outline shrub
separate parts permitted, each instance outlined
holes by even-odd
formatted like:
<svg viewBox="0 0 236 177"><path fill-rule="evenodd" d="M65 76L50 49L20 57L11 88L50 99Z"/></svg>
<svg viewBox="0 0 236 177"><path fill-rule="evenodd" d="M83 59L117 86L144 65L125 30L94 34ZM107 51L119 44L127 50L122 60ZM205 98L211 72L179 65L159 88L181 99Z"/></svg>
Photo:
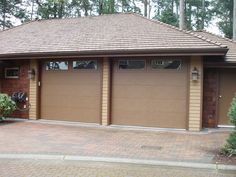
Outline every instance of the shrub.
<svg viewBox="0 0 236 177"><path fill-rule="evenodd" d="M227 143L222 150L223 154L230 156L235 155L236 155L236 131L235 131L233 132L232 132L229 136L227 140ZM230 120L230 121L236 128L236 94L235 97L234 96L233 100L229 109L228 116Z"/></svg>
<svg viewBox="0 0 236 177"><path fill-rule="evenodd" d="M228 116L230 118L230 122L235 126L236 126L236 94L235 97L234 97L230 107L229 109Z"/></svg>
<svg viewBox="0 0 236 177"><path fill-rule="evenodd" d="M14 112L16 109L16 105L14 101L6 94L0 94L0 119L2 119Z"/></svg>
<svg viewBox="0 0 236 177"><path fill-rule="evenodd" d="M222 153L229 156L236 155L236 132L234 132L230 134L227 140L227 143L222 150Z"/></svg>

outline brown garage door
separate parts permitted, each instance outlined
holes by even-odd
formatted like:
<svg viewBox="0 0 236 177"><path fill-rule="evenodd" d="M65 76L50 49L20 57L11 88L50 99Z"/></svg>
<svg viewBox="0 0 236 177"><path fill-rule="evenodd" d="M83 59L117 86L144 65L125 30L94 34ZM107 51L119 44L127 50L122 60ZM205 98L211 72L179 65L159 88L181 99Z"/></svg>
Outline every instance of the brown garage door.
<svg viewBox="0 0 236 177"><path fill-rule="evenodd" d="M220 71L220 79L219 98L220 96L219 103L219 117L218 124L221 125L229 125L229 119L227 115L230 105L234 96L236 92L236 84L235 80L236 76L236 69L223 69L221 70Z"/></svg>
<svg viewBox="0 0 236 177"><path fill-rule="evenodd" d="M42 68L41 100L41 118L46 119L75 121L93 123L100 123L100 104L101 82L101 65L95 60L77 60L75 61L51 61L45 62Z"/></svg>
<svg viewBox="0 0 236 177"><path fill-rule="evenodd" d="M152 127L179 128L186 129L187 99L188 94L187 83L187 65L185 60L175 59L151 59L149 60L121 60L114 62L113 70L112 113L112 124L125 125L145 126Z"/></svg>

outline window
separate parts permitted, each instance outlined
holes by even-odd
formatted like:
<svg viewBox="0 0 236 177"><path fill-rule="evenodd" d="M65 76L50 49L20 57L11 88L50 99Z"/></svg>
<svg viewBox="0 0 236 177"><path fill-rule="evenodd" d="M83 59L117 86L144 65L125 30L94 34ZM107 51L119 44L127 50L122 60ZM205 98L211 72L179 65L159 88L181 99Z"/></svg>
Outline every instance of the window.
<svg viewBox="0 0 236 177"><path fill-rule="evenodd" d="M97 61L93 60L76 60L78 61L73 61L73 69L97 69Z"/></svg>
<svg viewBox="0 0 236 177"><path fill-rule="evenodd" d="M152 69L180 69L181 67L181 61L179 60L153 60L152 59L151 64Z"/></svg>
<svg viewBox="0 0 236 177"><path fill-rule="evenodd" d="M120 60L119 63L119 69L144 69L145 67L145 61L143 60Z"/></svg>
<svg viewBox="0 0 236 177"><path fill-rule="evenodd" d="M5 68L5 78L19 78L19 72L20 74L19 68L15 67L17 68Z"/></svg>
<svg viewBox="0 0 236 177"><path fill-rule="evenodd" d="M46 70L68 70L68 62L66 61L49 61L51 62L46 62Z"/></svg>

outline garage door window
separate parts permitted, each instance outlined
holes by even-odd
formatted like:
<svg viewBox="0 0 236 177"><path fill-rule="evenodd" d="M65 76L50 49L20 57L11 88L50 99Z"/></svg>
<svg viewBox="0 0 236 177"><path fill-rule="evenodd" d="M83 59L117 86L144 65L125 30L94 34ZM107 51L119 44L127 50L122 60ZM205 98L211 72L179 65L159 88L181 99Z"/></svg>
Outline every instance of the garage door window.
<svg viewBox="0 0 236 177"><path fill-rule="evenodd" d="M78 61L73 61L73 69L95 69L96 71L97 67L97 61L95 60L76 60Z"/></svg>
<svg viewBox="0 0 236 177"><path fill-rule="evenodd" d="M179 70L181 67L181 61L179 60L152 60L151 63L151 68L154 69L172 69Z"/></svg>
<svg viewBox="0 0 236 177"><path fill-rule="evenodd" d="M68 70L68 61L49 61L51 62L46 62L46 70Z"/></svg>
<svg viewBox="0 0 236 177"><path fill-rule="evenodd" d="M120 60L119 63L119 69L144 69L145 67L145 61L143 60Z"/></svg>

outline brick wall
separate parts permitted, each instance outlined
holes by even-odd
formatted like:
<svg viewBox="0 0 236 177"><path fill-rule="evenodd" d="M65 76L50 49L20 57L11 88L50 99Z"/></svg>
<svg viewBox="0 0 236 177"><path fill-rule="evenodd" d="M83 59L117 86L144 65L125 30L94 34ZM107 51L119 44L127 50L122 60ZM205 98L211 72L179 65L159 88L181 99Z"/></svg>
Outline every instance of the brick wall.
<svg viewBox="0 0 236 177"><path fill-rule="evenodd" d="M1 93L7 93L8 95L12 95L12 93L17 91L26 92L28 97L29 95L29 82L28 75L29 65L29 61L25 60L17 60L19 61L14 61L4 62L4 64L2 68L1 87ZM20 77L16 79L10 79L4 78L4 68L6 67L19 67L20 69ZM23 118L27 118L29 117L29 113L28 111L24 112L16 111L10 116L12 117Z"/></svg>
<svg viewBox="0 0 236 177"><path fill-rule="evenodd" d="M203 127L209 128L213 128L217 126L217 108L218 90L218 74L217 70L213 69L207 69L203 71L205 72L204 76L204 91L203 98L204 96L203 106Z"/></svg>

